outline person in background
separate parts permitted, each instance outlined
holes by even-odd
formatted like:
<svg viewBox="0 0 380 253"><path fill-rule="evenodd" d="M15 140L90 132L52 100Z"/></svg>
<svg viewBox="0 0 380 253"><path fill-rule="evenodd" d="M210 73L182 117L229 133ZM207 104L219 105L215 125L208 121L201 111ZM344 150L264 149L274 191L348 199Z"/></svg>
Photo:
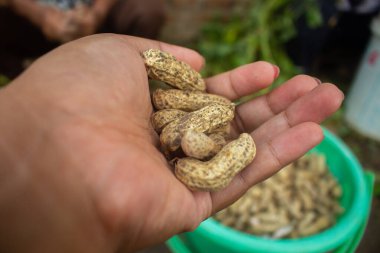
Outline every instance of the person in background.
<svg viewBox="0 0 380 253"><path fill-rule="evenodd" d="M373 13L378 11L380 7L380 1L378 0L338 0L340 1L336 1L336 6L339 11L346 12L351 12L359 14L368 14Z"/></svg>
<svg viewBox="0 0 380 253"><path fill-rule="evenodd" d="M0 72L12 78L18 75L23 69L23 61L27 58L36 58L63 43L82 37L96 33L102 33L106 32L131 35L154 39L158 36L165 19L164 0L146 0L142 1L134 0L0 0Z"/></svg>
<svg viewBox="0 0 380 253"><path fill-rule="evenodd" d="M356 64L352 66L351 62L356 63L360 60L361 55L367 44L371 34L370 29L370 21L379 13L380 7L380 0L338 0L334 1L328 0L316 0L322 17L322 24L315 28L310 28L305 16L301 17L296 24L297 32L297 36L287 44L289 54L295 63L304 73L313 74L316 72L318 63L320 65L333 64L326 69L336 69L342 66L346 68L355 68ZM323 60L325 54L328 59ZM353 70L348 73L354 73Z"/></svg>

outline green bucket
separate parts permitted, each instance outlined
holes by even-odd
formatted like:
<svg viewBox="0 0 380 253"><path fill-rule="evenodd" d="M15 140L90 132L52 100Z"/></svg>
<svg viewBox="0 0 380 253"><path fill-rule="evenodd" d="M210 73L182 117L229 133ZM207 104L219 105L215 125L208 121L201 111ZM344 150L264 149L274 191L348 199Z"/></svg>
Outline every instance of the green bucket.
<svg viewBox="0 0 380 253"><path fill-rule="evenodd" d="M296 239L271 239L255 236L232 229L219 223L211 218L201 223L195 231L172 237L167 243L172 252L177 253L208 253L212 252L225 253L244 253L248 252L261 253L288 253L306 252L310 253L325 252L354 252L360 241L364 232L369 214L372 194L373 182L374 178L372 174L363 172L361 165L345 144L328 130L324 130L325 139L311 152L321 153L325 155L330 170L338 180L343 189L343 195L341 199L341 205L345 208L345 212L338 219L337 223L328 229L312 236Z"/></svg>

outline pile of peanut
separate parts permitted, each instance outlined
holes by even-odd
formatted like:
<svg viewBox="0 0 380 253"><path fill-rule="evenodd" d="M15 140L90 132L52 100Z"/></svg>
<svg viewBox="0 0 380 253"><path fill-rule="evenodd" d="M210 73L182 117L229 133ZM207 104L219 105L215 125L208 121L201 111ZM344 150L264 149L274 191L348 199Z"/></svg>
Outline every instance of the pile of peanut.
<svg viewBox="0 0 380 253"><path fill-rule="evenodd" d="M149 49L141 54L144 60L148 75L152 79L161 81L169 85L171 89L158 89L153 92L152 99L155 111L151 119L154 129L160 136L161 148L168 160L174 161L176 177L188 187L193 190L210 191L217 191L227 186L237 173L253 161L256 153L256 148L252 137L246 133L241 134L236 140L230 140L230 123L234 117L235 105L225 97L206 93L206 85L200 74L185 63L177 60L174 56L156 49Z"/></svg>
<svg viewBox="0 0 380 253"><path fill-rule="evenodd" d="M296 238L308 236L319 232L331 226L335 223L337 216L343 212L343 208L339 205L339 200L342 195L342 189L335 179L329 171L324 156L316 154L311 154L303 157L288 166L274 176L259 184L250 189L245 195L232 205L216 214L215 218L223 224L248 233L273 238Z"/></svg>

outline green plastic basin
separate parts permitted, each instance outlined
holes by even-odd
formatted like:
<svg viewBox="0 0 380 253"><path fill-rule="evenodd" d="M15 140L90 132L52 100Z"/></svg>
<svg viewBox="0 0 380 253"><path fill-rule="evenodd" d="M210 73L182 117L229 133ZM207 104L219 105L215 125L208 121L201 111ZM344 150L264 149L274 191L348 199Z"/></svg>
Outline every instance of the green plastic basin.
<svg viewBox="0 0 380 253"><path fill-rule="evenodd" d="M270 253L287 253L306 252L310 253L323 252L353 252L359 243L365 228L370 209L373 180L373 176L369 175L365 176L361 165L346 145L337 137L327 130L324 130L325 139L315 148L310 152L317 152L325 155L330 170L335 176L343 189L343 195L341 199L341 205L345 208L345 212L339 217L336 224L328 229L314 235L297 239L271 239L255 236L232 229L219 223L211 218L201 223L195 231L176 236L170 239L167 243L172 252L179 253L208 253L212 252L225 253L241 253L245 252Z"/></svg>

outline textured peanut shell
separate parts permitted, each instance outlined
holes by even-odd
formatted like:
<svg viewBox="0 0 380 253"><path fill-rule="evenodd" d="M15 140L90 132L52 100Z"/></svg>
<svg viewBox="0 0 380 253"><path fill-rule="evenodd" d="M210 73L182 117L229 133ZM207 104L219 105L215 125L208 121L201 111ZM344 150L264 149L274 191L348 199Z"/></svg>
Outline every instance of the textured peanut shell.
<svg viewBox="0 0 380 253"><path fill-rule="evenodd" d="M162 131L160 136L160 140L164 150L171 152L176 150L180 147L182 135L188 130L193 130L198 132L207 133L211 133L213 130L224 126L233 119L234 115L234 104L226 105L217 104L213 104L192 112L188 113L183 117L179 119L173 121L166 126Z"/></svg>
<svg viewBox="0 0 380 253"><path fill-rule="evenodd" d="M227 186L235 176L238 173L254 160L256 152L256 147L252 138L249 134L243 132L238 139L232 141L223 147L220 152L209 161L203 162L193 158L184 158L178 160L175 166L175 174L178 179L191 189L203 191L218 191Z"/></svg>
<svg viewBox="0 0 380 253"><path fill-rule="evenodd" d="M171 122L182 117L188 113L186 112L175 109L165 109L156 112L152 114L151 121L154 128L157 133L160 133L165 126Z"/></svg>
<svg viewBox="0 0 380 253"><path fill-rule="evenodd" d="M188 90L196 90L205 91L206 87L205 83L201 76L198 72L193 69L187 64L181 61L179 61L173 56L165 52L161 51L157 49L150 49L145 51L141 54L144 60L146 66L147 72L149 77L153 79L162 81L170 85L179 89Z"/></svg>
<svg viewBox="0 0 380 253"><path fill-rule="evenodd" d="M181 146L184 153L189 157L195 158L201 160L209 159L210 158L219 152L226 142L223 136L216 134L212 134L212 138L203 133L191 130L187 130L184 134L181 140Z"/></svg>
<svg viewBox="0 0 380 253"><path fill-rule="evenodd" d="M224 137L225 140L229 138L231 134L231 125L228 123L220 127L213 130L212 133L212 134L216 134Z"/></svg>
<svg viewBox="0 0 380 253"><path fill-rule="evenodd" d="M217 150L221 150L220 149L227 144L227 141L224 135L220 133L216 133L214 132L208 135L208 137L213 141L215 145Z"/></svg>
<svg viewBox="0 0 380 253"><path fill-rule="evenodd" d="M219 104L231 104L231 101L224 97L217 95L205 93L198 91L181 90L173 89L163 90L158 88L153 94L152 98L155 108L159 110L164 109L177 109L185 111L194 111L202 108L208 105L216 103Z"/></svg>

